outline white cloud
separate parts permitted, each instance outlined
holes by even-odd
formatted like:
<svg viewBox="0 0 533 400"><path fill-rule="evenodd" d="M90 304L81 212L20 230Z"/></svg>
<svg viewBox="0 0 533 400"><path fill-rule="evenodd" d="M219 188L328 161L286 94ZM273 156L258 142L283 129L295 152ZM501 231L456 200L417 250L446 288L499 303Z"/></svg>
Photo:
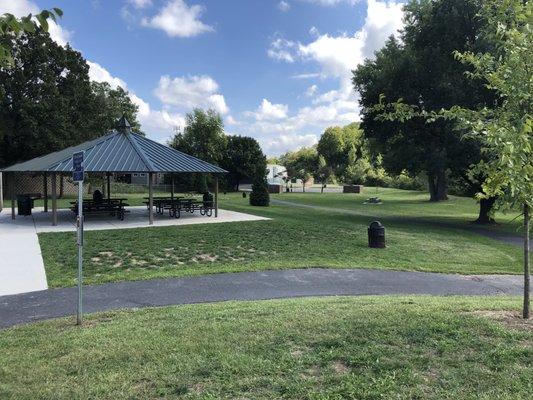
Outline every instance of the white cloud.
<svg viewBox="0 0 533 400"><path fill-rule="evenodd" d="M320 94L316 84L311 84L303 94L311 99L311 103L298 109L296 113L275 121L259 120L252 121L248 129L253 134L258 132L264 135L278 135L273 138L260 140L268 154L275 154L304 145L302 137L308 137L303 133L311 131L319 133L329 125L342 125L359 120L359 104L351 83L351 71L363 62L365 58L372 57L374 52L384 45L387 38L402 28L402 2L391 0L367 0L367 13L363 26L353 34L332 35L327 33L321 35L315 27L310 29L309 34L314 37L309 43L296 42L279 36L272 40L268 50L269 57L290 63L299 63L314 64L320 72L295 74L291 78L300 79L333 79L338 81L338 88ZM329 7L339 3L343 0L309 0ZM256 114L248 112L248 116Z"/></svg>
<svg viewBox="0 0 533 400"><path fill-rule="evenodd" d="M234 125L234 126L242 124L241 123L241 122L237 120L231 115L227 115L225 119L225 120L228 125Z"/></svg>
<svg viewBox="0 0 533 400"><path fill-rule="evenodd" d="M182 0L170 0L159 10L158 14L150 18L143 18L140 23L144 26L164 30L169 37L192 37L204 33L213 31L214 29L200 20L201 15L205 11L205 7L198 5L189 6Z"/></svg>
<svg viewBox="0 0 533 400"><path fill-rule="evenodd" d="M289 11L291 7L290 5L291 4L286 1L283 0L279 2L277 8L283 12L285 12Z"/></svg>
<svg viewBox="0 0 533 400"><path fill-rule="evenodd" d="M134 8L141 9L147 8L153 5L152 0L128 0L126 1L134 7Z"/></svg>
<svg viewBox="0 0 533 400"><path fill-rule="evenodd" d="M357 3L361 0L299 0L304 2L317 4L323 6L334 6L343 3L351 4L352 5Z"/></svg>
<svg viewBox="0 0 533 400"><path fill-rule="evenodd" d="M174 106L183 107L189 109L196 107L207 108L212 108L222 114L228 113L229 109L225 102L224 96L218 93L219 86L216 81L207 75L201 76L192 76L171 78L167 75L161 77L157 87L154 92L157 98L166 106Z"/></svg>
<svg viewBox="0 0 533 400"><path fill-rule="evenodd" d="M27 0L0 0L0 14L9 13L19 18L27 15L31 13L34 15L40 13L40 8L32 2ZM49 31L50 37L60 45L65 46L70 39L71 35L71 32L63 28L58 24L52 20L48 19L49 27Z"/></svg>
<svg viewBox="0 0 533 400"><path fill-rule="evenodd" d="M319 73L301 73L303 74L298 74L291 76L291 78L296 79L308 79L317 78L321 76L321 74Z"/></svg>
<svg viewBox="0 0 533 400"><path fill-rule="evenodd" d="M266 99L262 99L262 101L257 110L253 112L249 112L245 113L246 115L254 118L258 121L262 121L267 120L267 121L283 119L287 118L288 112L289 110L288 105L282 104L274 104Z"/></svg>
<svg viewBox="0 0 533 400"><path fill-rule="evenodd" d="M122 79L112 76L111 73L99 64L91 61L87 61L89 68L89 78L94 81L99 82L105 82L109 83L111 87L115 89L120 85L123 89L127 89L127 85Z"/></svg>
<svg viewBox="0 0 533 400"><path fill-rule="evenodd" d="M293 55L294 51L297 47L297 43L292 41L287 40L282 38L277 38L271 42L269 49L267 51L268 56L276 60L292 63L295 61L295 55Z"/></svg>
<svg viewBox="0 0 533 400"><path fill-rule="evenodd" d="M320 36L320 33L317 27L313 26L309 29L309 34L312 36L316 37Z"/></svg>
<svg viewBox="0 0 533 400"><path fill-rule="evenodd" d="M132 102L138 106L138 112L137 116L143 130L145 131L154 139L164 142L170 138L173 134L174 128L185 126L185 118L180 112L172 112L166 109L158 110L153 110L148 102L147 102L128 89L126 82L119 78L114 76L107 70L98 63L87 61L90 67L89 72L89 76L91 80L99 82L105 82L109 83L111 87L115 89L119 86L128 91Z"/></svg>
<svg viewBox="0 0 533 400"><path fill-rule="evenodd" d="M310 97L314 96L318 89L318 87L316 84L312 84L314 85L309 86L306 90L304 94L306 97Z"/></svg>
<svg viewBox="0 0 533 400"><path fill-rule="evenodd" d="M278 155L287 151L288 150L295 150L302 147L307 147L315 145L318 141L317 135L309 134L300 135L288 134L282 134L275 137L267 138L261 138L258 140L264 152L269 155Z"/></svg>

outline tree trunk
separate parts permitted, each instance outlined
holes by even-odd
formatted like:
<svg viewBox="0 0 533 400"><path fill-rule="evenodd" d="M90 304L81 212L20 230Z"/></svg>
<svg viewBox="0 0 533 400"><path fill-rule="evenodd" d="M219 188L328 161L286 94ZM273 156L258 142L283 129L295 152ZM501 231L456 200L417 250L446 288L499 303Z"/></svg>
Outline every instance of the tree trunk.
<svg viewBox="0 0 533 400"><path fill-rule="evenodd" d="M428 187L430 194L430 201L436 202L446 200L448 200L447 191L447 182L446 178L445 171L439 171L436 173L428 173Z"/></svg>
<svg viewBox="0 0 533 400"><path fill-rule="evenodd" d="M481 199L479 203L479 214L478 219L473 222L479 224L493 224L495 223L494 219L490 215L490 213L496 200L496 197L492 197L487 199Z"/></svg>
<svg viewBox="0 0 533 400"><path fill-rule="evenodd" d="M529 296L530 292L530 285L529 262L529 254L530 242L529 238L530 222L529 206L526 204L524 204L524 292L523 315L523 319L528 319L530 315L529 307L530 305L530 300Z"/></svg>
<svg viewBox="0 0 533 400"><path fill-rule="evenodd" d="M321 185L321 194L323 194L325 185L324 184L323 182Z"/></svg>
<svg viewBox="0 0 533 400"><path fill-rule="evenodd" d="M448 200L447 191L447 182L446 175L444 171L439 171L437 174L437 201L439 201Z"/></svg>
<svg viewBox="0 0 533 400"><path fill-rule="evenodd" d="M437 197L436 195L437 189L436 191L435 176L432 174L428 173L428 188L430 195L430 201L437 201Z"/></svg>

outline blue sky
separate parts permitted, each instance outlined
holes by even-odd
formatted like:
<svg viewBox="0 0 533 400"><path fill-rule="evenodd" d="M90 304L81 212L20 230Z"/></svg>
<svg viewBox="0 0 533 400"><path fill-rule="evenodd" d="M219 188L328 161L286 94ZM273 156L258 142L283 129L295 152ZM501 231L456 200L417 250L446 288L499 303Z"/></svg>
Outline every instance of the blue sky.
<svg viewBox="0 0 533 400"><path fill-rule="evenodd" d="M62 45L68 42L87 59L91 67L91 78L125 87L139 106L140 121L149 137L164 142L171 136L175 127L184 127L184 114L194 107L215 108L223 115L227 133L249 135L257 138L267 155L274 155L306 145L313 145L327 126L348 124L359 118L357 98L350 85L350 71L382 45L387 37L402 27L401 1L391 0L99 0L0 0L0 13L7 12L22 15L44 8L61 7L65 16L49 30L53 38Z"/></svg>

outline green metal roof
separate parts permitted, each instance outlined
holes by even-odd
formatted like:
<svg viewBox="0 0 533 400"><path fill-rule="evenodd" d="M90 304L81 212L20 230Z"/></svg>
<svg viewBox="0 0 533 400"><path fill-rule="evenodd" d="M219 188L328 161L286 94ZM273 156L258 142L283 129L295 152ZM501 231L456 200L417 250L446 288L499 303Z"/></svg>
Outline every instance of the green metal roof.
<svg viewBox="0 0 533 400"><path fill-rule="evenodd" d="M139 135L131 132L128 121L123 117L117 125L118 131L114 131L102 137L40 157L4 168L2 172L72 172L72 155L77 152L84 151L84 171L89 172L124 172L199 173L226 173L227 171L219 167Z"/></svg>

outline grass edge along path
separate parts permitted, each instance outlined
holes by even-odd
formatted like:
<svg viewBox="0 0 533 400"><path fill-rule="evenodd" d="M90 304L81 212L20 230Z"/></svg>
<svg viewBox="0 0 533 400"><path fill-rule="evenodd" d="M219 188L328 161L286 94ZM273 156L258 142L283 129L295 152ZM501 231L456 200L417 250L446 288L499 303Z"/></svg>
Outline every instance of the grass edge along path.
<svg viewBox="0 0 533 400"><path fill-rule="evenodd" d="M148 399L157 398L209 399L249 398L254 399L337 399L344 398L371 399L386 398L409 399L529 399L533 379L531 372L533 356L531 324L527 325L512 312L520 307L519 298L493 297L368 296L364 297L337 297L219 303L100 313L87 316L83 328L76 327L72 318L64 318L0 331L0 398L30 399L95 398L103 399L130 398Z"/></svg>
<svg viewBox="0 0 533 400"><path fill-rule="evenodd" d="M120 281L189 276L214 273L314 267L387 269L468 274L521 274L521 251L517 248L458 228L436 227L398 222L386 224L388 249L368 249L366 228L372 216L343 214L274 204L268 208L248 206L248 200L236 194L221 195L221 208L269 217L271 221L264 221L143 228L87 232L85 236L85 283L92 284ZM76 252L73 233L39 233L40 242L50 287L75 286ZM309 198L325 199L329 194L312 194ZM430 211L442 204L425 208ZM416 197L411 207L418 206ZM409 199L412 194L400 193ZM348 195L346 202L355 200Z"/></svg>

